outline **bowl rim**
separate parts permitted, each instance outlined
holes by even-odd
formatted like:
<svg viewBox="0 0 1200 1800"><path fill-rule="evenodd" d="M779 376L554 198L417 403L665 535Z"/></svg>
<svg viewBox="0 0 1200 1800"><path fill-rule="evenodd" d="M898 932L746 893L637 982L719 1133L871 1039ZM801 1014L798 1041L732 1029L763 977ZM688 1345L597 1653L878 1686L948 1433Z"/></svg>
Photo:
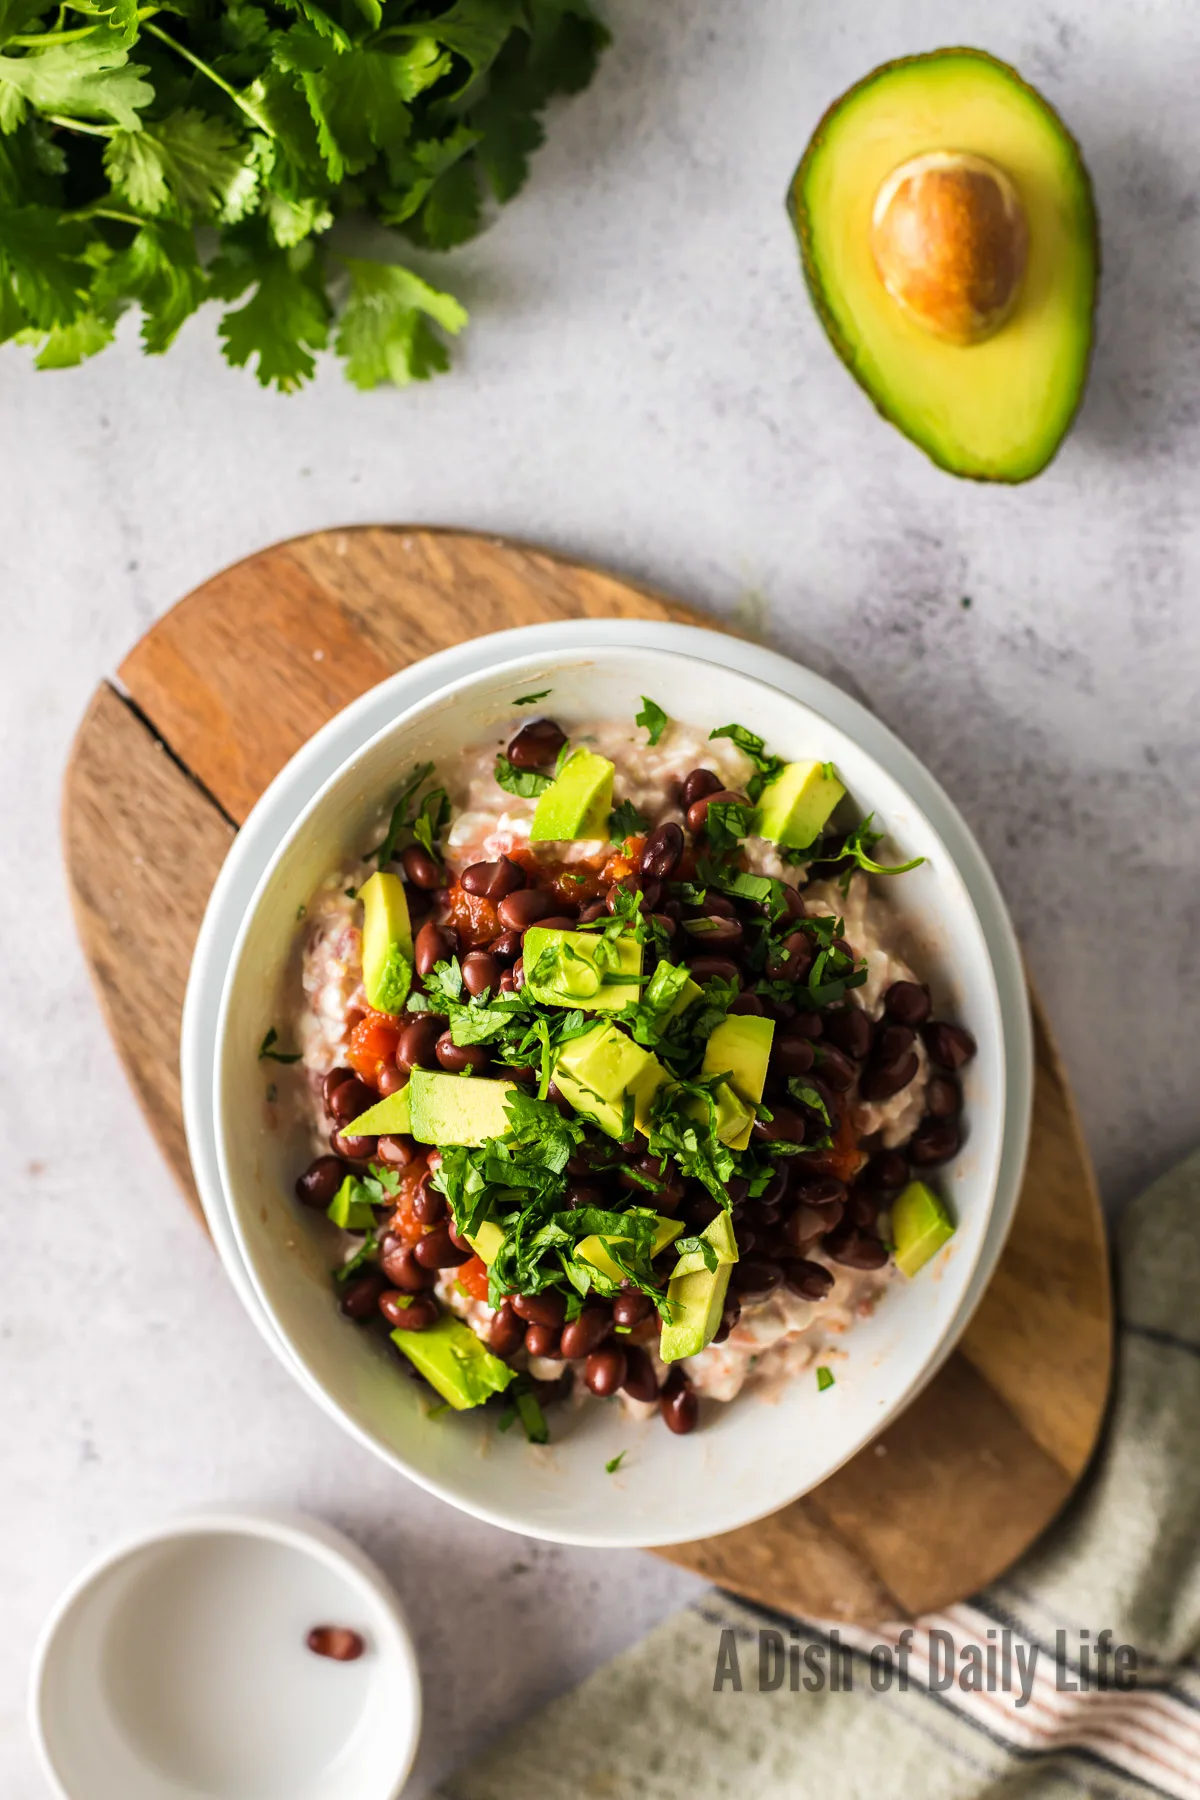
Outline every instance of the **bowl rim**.
<svg viewBox="0 0 1200 1800"><path fill-rule="evenodd" d="M1013 1084L1011 1068L1029 1072L1028 1008L1016 939L991 871L964 821L930 774L887 728L856 701L809 671L803 673L817 688L816 698L803 698L759 672L739 670L747 679L774 690L784 701L824 717L821 702L828 693L837 698L831 723L843 731L902 788L958 875L979 928L1001 1041L1001 1077L1007 1089L1000 1107L1000 1133L985 1222L973 1255L956 1270L960 1302L923 1363L843 1455L797 1493L808 1492L861 1450L934 1375L962 1334L986 1284L972 1295L974 1275L985 1256L993 1268L1004 1238L994 1246L987 1241L987 1223L1003 1200L1011 1217L1023 1165L1028 1116L1028 1080ZM340 1426L403 1474L456 1507L487 1522L554 1541L609 1547L671 1543L678 1533L587 1532L532 1521L518 1511L469 1497L414 1467L400 1453L350 1417L313 1372L284 1331L254 1269L241 1228L226 1159L224 1109L218 1076L226 1045L229 1006L247 933L280 861L331 788L381 742L470 688L517 672L531 662L634 655L650 650L710 667L722 667L691 644L637 643L598 632L594 622L580 620L554 649L528 649L445 681L404 707L345 755L291 822L264 866L241 920L225 974L217 1029L216 1130L218 1159L226 1209L241 1255L242 1267L291 1370ZM712 1526L713 1530L732 1530L789 1502L776 1496L764 1507ZM675 627L681 637L706 640L703 647L726 643L717 633ZM495 645L518 649L519 632L495 634ZM1001 961L1011 964L1004 974L1019 977L1016 991L1003 992ZM361 707L399 678L393 677L351 705ZM1021 1142L1010 1143L1009 1110L1015 1110ZM779 666L796 667L770 651L759 653ZM947 822L961 839L956 846L947 841ZM930 812L922 786L940 803ZM981 910L979 886L988 905Z"/></svg>
<svg viewBox="0 0 1200 1800"><path fill-rule="evenodd" d="M397 1753L387 1789L379 1789L374 1800L396 1800L413 1766L422 1734L423 1706L420 1669L411 1629L400 1598L378 1565L355 1542L327 1522L293 1510L248 1505L234 1508L216 1505L200 1507L127 1532L92 1556L62 1591L40 1629L31 1662L27 1706L29 1729L45 1776L59 1800L78 1800L60 1773L50 1739L47 1711L62 1632L99 1582L145 1551L206 1536L222 1536L285 1546L334 1571L350 1586L369 1596L388 1626L388 1641L376 1647L386 1661L391 1682L402 1681L409 1704L411 1727L406 1739L395 1738L391 1714L385 1729L382 1715L372 1718L371 1731L395 1744ZM100 1662L94 1672L98 1680L104 1665Z"/></svg>

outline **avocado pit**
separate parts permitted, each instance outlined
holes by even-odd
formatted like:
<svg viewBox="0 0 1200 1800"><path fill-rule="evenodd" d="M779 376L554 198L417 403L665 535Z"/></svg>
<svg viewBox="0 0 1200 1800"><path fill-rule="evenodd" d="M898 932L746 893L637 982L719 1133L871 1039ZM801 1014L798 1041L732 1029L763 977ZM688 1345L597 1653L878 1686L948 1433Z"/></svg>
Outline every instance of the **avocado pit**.
<svg viewBox="0 0 1200 1800"><path fill-rule="evenodd" d="M889 294L917 324L940 339L962 347L980 344L996 334L1012 314L1020 293L1028 252L1028 221L1019 195L1008 173L988 159L968 152L934 151L910 159L892 171L879 188L872 211L871 246L877 271Z"/></svg>

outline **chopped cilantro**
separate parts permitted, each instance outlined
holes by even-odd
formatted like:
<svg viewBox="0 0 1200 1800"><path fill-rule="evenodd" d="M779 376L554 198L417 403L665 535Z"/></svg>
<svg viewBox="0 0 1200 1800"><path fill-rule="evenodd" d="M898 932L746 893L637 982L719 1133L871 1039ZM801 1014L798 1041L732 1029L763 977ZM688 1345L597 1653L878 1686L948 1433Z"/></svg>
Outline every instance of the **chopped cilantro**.
<svg viewBox="0 0 1200 1800"><path fill-rule="evenodd" d="M295 916L297 921L302 921L307 915L307 909L305 903L300 903L297 908Z"/></svg>
<svg viewBox="0 0 1200 1800"><path fill-rule="evenodd" d="M845 839L838 859L851 858L857 867L868 873L883 876L893 876L908 872L922 865L925 857L917 857L901 865L887 866L874 861L868 853L884 837L884 833L871 827L874 814L870 814L864 821L853 829Z"/></svg>
<svg viewBox="0 0 1200 1800"><path fill-rule="evenodd" d="M545 698L552 692L551 687L538 692L518 697L512 702L514 706L524 706L534 704Z"/></svg>
<svg viewBox="0 0 1200 1800"><path fill-rule="evenodd" d="M756 804L764 788L776 779L786 765L785 759L766 753L763 739L740 724L730 724L709 732L710 740L728 738L753 762L755 772L747 785L747 794Z"/></svg>
<svg viewBox="0 0 1200 1800"><path fill-rule="evenodd" d="M605 1463L605 1472L611 1474L615 1473L619 1468L627 1453L626 1451L622 1451Z"/></svg>
<svg viewBox="0 0 1200 1800"><path fill-rule="evenodd" d="M816 1371L816 1378L818 1391L825 1391L835 1385L835 1377L832 1370L827 1365L820 1365Z"/></svg>
<svg viewBox="0 0 1200 1800"><path fill-rule="evenodd" d="M352 900L356 900L358 893L358 889L353 885L346 888L344 891L346 897Z"/></svg>
<svg viewBox="0 0 1200 1800"><path fill-rule="evenodd" d="M394 803L388 828L383 841L371 855L376 858L380 869L385 869L392 860L400 846L400 838L410 827L410 809L414 796L435 769L431 761L414 766Z"/></svg>
<svg viewBox="0 0 1200 1800"><path fill-rule="evenodd" d="M740 841L754 832L757 822L757 810L754 806L733 801L727 801L708 805L705 821L705 832L710 849L719 852L735 849Z"/></svg>
<svg viewBox="0 0 1200 1800"><path fill-rule="evenodd" d="M497 756L493 774L498 785L507 792L522 798L536 798L552 785L553 778L537 771L517 769L504 754Z"/></svg>
<svg viewBox="0 0 1200 1800"><path fill-rule="evenodd" d="M642 695L643 709L635 717L635 723L647 730L649 746L657 746L669 722L668 714L653 700Z"/></svg>
<svg viewBox="0 0 1200 1800"><path fill-rule="evenodd" d="M301 1053L284 1053L272 1047L278 1042L278 1033L272 1026L267 1032L258 1051L258 1060L269 1060L282 1064L293 1064L301 1061Z"/></svg>
<svg viewBox="0 0 1200 1800"><path fill-rule="evenodd" d="M644 834L649 828L649 820L637 810L631 801L624 799L610 813L608 822L611 842L618 843L629 837Z"/></svg>
<svg viewBox="0 0 1200 1800"><path fill-rule="evenodd" d="M523 1389L516 1394L516 1406L529 1443L544 1444L549 1441L549 1431L543 1411L535 1396L527 1390Z"/></svg>

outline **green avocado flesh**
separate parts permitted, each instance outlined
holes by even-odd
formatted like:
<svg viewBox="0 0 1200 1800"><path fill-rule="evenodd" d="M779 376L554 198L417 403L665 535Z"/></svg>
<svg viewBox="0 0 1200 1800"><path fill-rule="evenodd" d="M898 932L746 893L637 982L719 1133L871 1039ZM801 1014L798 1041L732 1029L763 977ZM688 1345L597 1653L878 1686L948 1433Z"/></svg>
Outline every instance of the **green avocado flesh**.
<svg viewBox="0 0 1200 1800"><path fill-rule="evenodd" d="M729 1014L713 1031L706 1046L701 1075L706 1079L722 1073L728 1078L716 1092L718 1137L733 1149L745 1149L749 1143L757 1105L762 1099L774 1030L774 1022L761 1016Z"/></svg>
<svg viewBox="0 0 1200 1800"><path fill-rule="evenodd" d="M786 848L804 849L811 845L821 833L846 790L829 763L810 761L787 764L775 781L764 787L760 800L759 834Z"/></svg>
<svg viewBox="0 0 1200 1800"><path fill-rule="evenodd" d="M891 1221L896 1265L906 1277L913 1277L955 1233L955 1226L943 1201L924 1182L912 1181L898 1196L892 1207Z"/></svg>
<svg viewBox="0 0 1200 1800"><path fill-rule="evenodd" d="M576 1246L574 1253L576 1260L585 1262L612 1281L621 1282L625 1272L610 1254L609 1246L615 1246L619 1252L623 1244L632 1245L632 1240L601 1236L593 1234L581 1239ZM655 1256L683 1231L682 1221L656 1215L655 1235L650 1255Z"/></svg>
<svg viewBox="0 0 1200 1800"><path fill-rule="evenodd" d="M415 1069L404 1092L410 1097L411 1134L419 1143L477 1147L509 1130L510 1122L504 1106L514 1086L512 1082Z"/></svg>
<svg viewBox="0 0 1200 1800"><path fill-rule="evenodd" d="M735 1236L728 1214L720 1213L701 1234L715 1250L718 1265L709 1271L701 1252L692 1252L680 1257L668 1285L667 1297L671 1314L661 1333L660 1356L667 1363L698 1354L711 1342L719 1326L730 1281L732 1265L739 1260Z"/></svg>
<svg viewBox="0 0 1200 1800"><path fill-rule="evenodd" d="M536 1001L588 1012L618 1011L638 1000L643 948L632 935L622 935L609 942L599 934L533 926L526 931L522 946L526 988ZM633 978L623 982L617 978L622 975Z"/></svg>
<svg viewBox="0 0 1200 1800"><path fill-rule="evenodd" d="M1050 105L1009 66L977 50L950 49L883 65L843 96L822 118L792 182L789 208L811 297L835 350L880 412L941 466L956 475L1016 483L1037 475L1054 456L1079 406L1088 371L1099 258L1092 185L1077 145ZM1013 313L992 338L965 347L939 340L907 315L888 293L875 266L871 237L873 206L884 179L910 158L939 150L984 156L1009 174L1026 213L1029 235L1026 269Z"/></svg>
<svg viewBox="0 0 1200 1800"><path fill-rule="evenodd" d="M359 896L365 909L362 939L363 981L369 1003L376 1010L396 1014L402 1012L411 984L413 961L413 940L406 896L401 878L385 872L376 872L364 883Z"/></svg>
<svg viewBox="0 0 1200 1800"><path fill-rule="evenodd" d="M668 1079L666 1071L654 1054L640 1046L611 1023L602 1023L564 1045L555 1066L554 1082L571 1105L611 1137L624 1139L628 1116L639 1130L648 1131L651 1101L661 1084Z"/></svg>
<svg viewBox="0 0 1200 1800"><path fill-rule="evenodd" d="M609 834L608 817L612 807L614 764L584 747L572 752L554 781L539 797L531 825L531 842L583 839L607 841Z"/></svg>
<svg viewBox="0 0 1200 1800"><path fill-rule="evenodd" d="M425 1379L454 1410L466 1410L482 1404L493 1394L504 1391L517 1372L491 1353L469 1327L449 1313L443 1313L434 1325L422 1331L393 1330L391 1339Z"/></svg>
<svg viewBox="0 0 1200 1800"><path fill-rule="evenodd" d="M410 1134L411 1122L409 1087L405 1087L382 1099L353 1121L357 1135L373 1136Z"/></svg>

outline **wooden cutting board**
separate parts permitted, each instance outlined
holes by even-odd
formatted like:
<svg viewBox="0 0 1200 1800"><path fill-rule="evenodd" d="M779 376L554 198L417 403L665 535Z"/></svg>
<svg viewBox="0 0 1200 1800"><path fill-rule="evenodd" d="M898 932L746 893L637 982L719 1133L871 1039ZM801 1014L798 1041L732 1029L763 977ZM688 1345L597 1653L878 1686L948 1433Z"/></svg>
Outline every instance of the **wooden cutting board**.
<svg viewBox="0 0 1200 1800"><path fill-rule="evenodd" d="M322 532L270 548L221 573L178 604L146 635L94 697L76 739L65 786L65 851L78 928L113 1038L151 1127L201 1223L183 1132L178 1064L180 1015L190 957L209 892L237 829L269 781L316 729L373 684L430 653L504 627L576 617L667 619L713 625L690 609L607 574L510 541L430 528L360 528ZM988 1291L959 1348L933 1382L883 1436L814 1492L758 1525L661 1553L722 1585L783 1611L870 1623L936 1610L976 1590L1010 1564L1059 1512L1090 1458L1109 1387L1112 1329L1107 1253L1095 1184L1062 1069L1041 1012L1037 1014L1037 1093L1029 1167L1011 1238Z"/></svg>

